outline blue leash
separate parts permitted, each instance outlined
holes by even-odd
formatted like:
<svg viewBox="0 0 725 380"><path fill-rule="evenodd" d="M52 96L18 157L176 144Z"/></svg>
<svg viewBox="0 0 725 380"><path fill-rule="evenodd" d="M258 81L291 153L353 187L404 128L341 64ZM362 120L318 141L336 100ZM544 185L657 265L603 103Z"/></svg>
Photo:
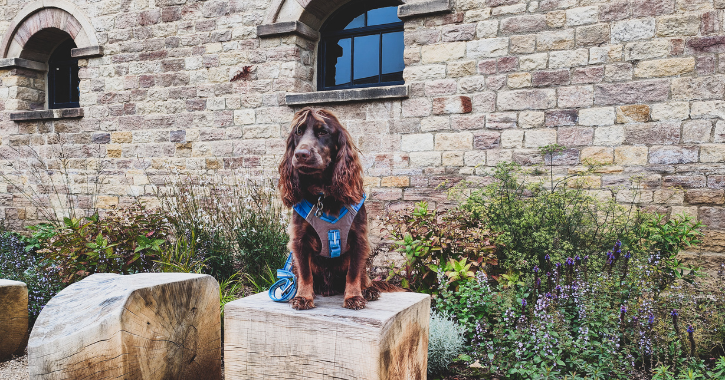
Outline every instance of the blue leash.
<svg viewBox="0 0 725 380"><path fill-rule="evenodd" d="M297 288L295 276L292 271L293 259L292 253L290 253L282 269L277 269L277 276L278 280L271 286L268 292L270 298L276 302L286 302L293 298L296 294Z"/></svg>

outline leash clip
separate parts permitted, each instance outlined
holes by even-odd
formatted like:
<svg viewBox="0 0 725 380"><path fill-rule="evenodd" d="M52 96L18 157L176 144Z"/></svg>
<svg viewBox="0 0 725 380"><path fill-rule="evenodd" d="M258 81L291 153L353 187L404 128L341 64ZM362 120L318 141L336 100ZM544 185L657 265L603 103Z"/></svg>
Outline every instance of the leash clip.
<svg viewBox="0 0 725 380"><path fill-rule="evenodd" d="M324 196L325 195L320 195L318 198L316 206L317 210L315 212L315 216L317 217L321 217L323 213L323 211L322 211L324 207L322 200Z"/></svg>

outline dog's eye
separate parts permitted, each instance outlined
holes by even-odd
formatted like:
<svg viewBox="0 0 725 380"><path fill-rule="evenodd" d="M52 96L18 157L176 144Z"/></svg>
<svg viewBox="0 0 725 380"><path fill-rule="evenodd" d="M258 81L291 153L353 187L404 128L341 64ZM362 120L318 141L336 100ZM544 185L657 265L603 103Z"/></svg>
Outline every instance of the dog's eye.
<svg viewBox="0 0 725 380"><path fill-rule="evenodd" d="M329 133L326 130L322 129L321 129L317 132L319 134L317 135L323 136L321 135L326 135Z"/></svg>
<svg viewBox="0 0 725 380"><path fill-rule="evenodd" d="M295 133L298 135L302 135L303 133L303 128L299 127L297 129L296 127Z"/></svg>

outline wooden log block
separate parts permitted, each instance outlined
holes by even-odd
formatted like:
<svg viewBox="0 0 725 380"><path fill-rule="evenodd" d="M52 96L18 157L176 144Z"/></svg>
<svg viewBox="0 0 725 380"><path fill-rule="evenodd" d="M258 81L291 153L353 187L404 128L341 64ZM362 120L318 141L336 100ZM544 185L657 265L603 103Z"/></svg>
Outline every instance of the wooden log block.
<svg viewBox="0 0 725 380"><path fill-rule="evenodd" d="M30 378L47 380L66 379L145 379L221 379L221 341L219 295L219 285L213 277L205 275L174 273L146 273L133 275L96 274L70 286L56 295L42 311L31 333L28 348Z"/></svg>
<svg viewBox="0 0 725 380"><path fill-rule="evenodd" d="M26 284L22 282L0 279L0 361L6 360L14 354L20 354L24 350L28 329L28 292Z"/></svg>
<svg viewBox="0 0 725 380"><path fill-rule="evenodd" d="M429 295L413 293L384 293L379 300L368 303L365 309L357 311L343 308L343 296L319 297L315 299L316 308L304 311L293 310L287 303L277 303L270 300L265 292L228 303L225 307L224 327L225 380L276 379L281 380L342 379L371 380L401 380L426 379L430 305Z"/></svg>

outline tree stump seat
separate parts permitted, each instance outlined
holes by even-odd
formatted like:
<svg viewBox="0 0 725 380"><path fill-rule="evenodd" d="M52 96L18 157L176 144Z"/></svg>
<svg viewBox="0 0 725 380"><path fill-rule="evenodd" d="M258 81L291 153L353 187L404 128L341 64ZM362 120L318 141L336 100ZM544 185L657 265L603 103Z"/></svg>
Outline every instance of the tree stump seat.
<svg viewBox="0 0 725 380"><path fill-rule="evenodd" d="M368 303L365 309L356 311L343 308L343 296L316 297L314 309L302 311L293 310L287 303L272 302L265 292L231 302L225 306L224 329L225 380L276 379L281 380L344 379L369 380L409 380L426 379L430 302L429 295L413 293L383 293L379 300Z"/></svg>
<svg viewBox="0 0 725 380"><path fill-rule="evenodd" d="M8 359L14 354L21 354L24 349L28 330L28 292L26 284L22 282L2 279L0 279L0 362Z"/></svg>
<svg viewBox="0 0 725 380"><path fill-rule="evenodd" d="M124 379L128 380L175 379L221 379L221 340L219 298L219 285L213 277L206 275L174 273L146 273L134 275L95 274L66 288L55 296L42 311L31 333L28 346L30 378L48 380L73 379Z"/></svg>

